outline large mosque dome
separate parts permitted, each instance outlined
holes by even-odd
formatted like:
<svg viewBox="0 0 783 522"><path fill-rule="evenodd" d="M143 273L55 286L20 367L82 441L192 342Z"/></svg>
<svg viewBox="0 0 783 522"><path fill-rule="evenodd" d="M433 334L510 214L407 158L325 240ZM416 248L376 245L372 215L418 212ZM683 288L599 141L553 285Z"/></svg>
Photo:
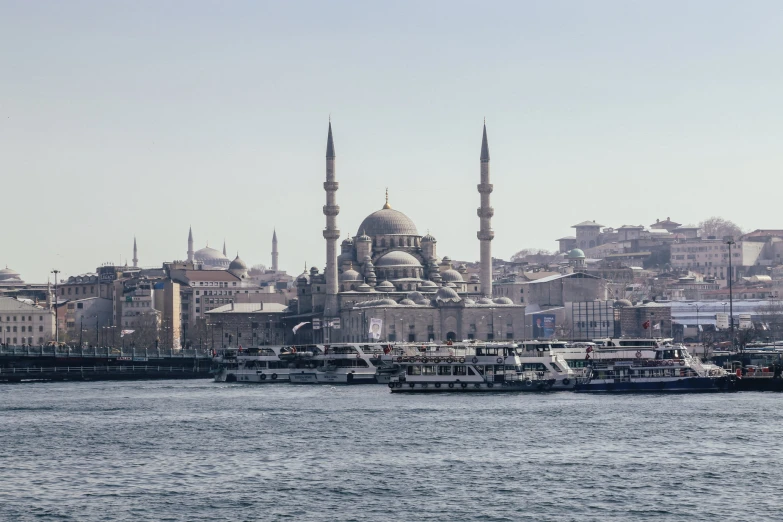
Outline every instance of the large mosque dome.
<svg viewBox="0 0 783 522"><path fill-rule="evenodd" d="M226 269L230 266L230 260L219 251L208 246L199 250L194 253L194 261L203 265L207 268Z"/></svg>
<svg viewBox="0 0 783 522"><path fill-rule="evenodd" d="M382 235L396 235L417 236L419 235L416 227L412 220L402 213L389 207L388 204L381 209L367 216L361 224L357 232L357 236L364 234L371 237Z"/></svg>

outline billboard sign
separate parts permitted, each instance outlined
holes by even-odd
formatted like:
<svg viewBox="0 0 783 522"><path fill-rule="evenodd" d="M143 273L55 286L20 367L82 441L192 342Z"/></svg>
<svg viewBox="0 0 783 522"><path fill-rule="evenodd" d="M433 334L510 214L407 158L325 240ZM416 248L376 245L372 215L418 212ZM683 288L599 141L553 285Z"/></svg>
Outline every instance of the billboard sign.
<svg viewBox="0 0 783 522"><path fill-rule="evenodd" d="M729 314L725 313L716 313L716 329L729 329Z"/></svg>
<svg viewBox="0 0 783 522"><path fill-rule="evenodd" d="M750 314L740 314L739 317L739 328L742 329L749 329L753 327L752 323L751 316Z"/></svg>
<svg viewBox="0 0 783 522"><path fill-rule="evenodd" d="M383 321L382 319L370 318L369 333L370 338L375 340L379 340L381 336Z"/></svg>
<svg viewBox="0 0 783 522"><path fill-rule="evenodd" d="M555 314L535 314L533 317L533 337L537 339L550 339L554 337L555 333L555 325L556 323Z"/></svg>

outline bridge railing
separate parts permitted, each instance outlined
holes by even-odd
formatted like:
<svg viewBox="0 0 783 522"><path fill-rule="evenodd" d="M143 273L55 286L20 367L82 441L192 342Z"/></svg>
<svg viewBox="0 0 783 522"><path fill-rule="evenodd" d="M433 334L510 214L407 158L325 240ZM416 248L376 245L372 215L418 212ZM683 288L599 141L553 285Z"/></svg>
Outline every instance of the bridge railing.
<svg viewBox="0 0 783 522"><path fill-rule="evenodd" d="M123 349L106 347L82 347L28 346L18 346L0 345L0 356L54 357L61 358L75 357L106 358L128 357L139 360L169 358L212 358L211 350L198 350L194 349L184 350L151 350L127 348Z"/></svg>
<svg viewBox="0 0 783 522"><path fill-rule="evenodd" d="M88 373L116 374L129 373L167 372L172 373L178 372L185 373L204 373L206 369L189 366L177 366L133 365L131 366L80 366L21 368L0 368L0 376L7 375L33 375L56 373L77 373L81 374Z"/></svg>

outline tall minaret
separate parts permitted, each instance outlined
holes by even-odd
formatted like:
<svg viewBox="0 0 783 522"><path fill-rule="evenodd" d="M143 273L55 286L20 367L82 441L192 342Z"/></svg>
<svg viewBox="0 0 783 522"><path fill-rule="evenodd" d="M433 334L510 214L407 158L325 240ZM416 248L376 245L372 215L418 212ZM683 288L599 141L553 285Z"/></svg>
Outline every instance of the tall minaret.
<svg viewBox="0 0 783 522"><path fill-rule="evenodd" d="M225 239L224 238L223 248L223 252L222 252L224 257L227 256L227 252Z"/></svg>
<svg viewBox="0 0 783 522"><path fill-rule="evenodd" d="M326 217L326 227L323 232L323 236L326 240L326 300L324 310L324 317L332 317L338 315L337 291L338 287L337 260L337 240L340 236L336 218L339 213L339 207L336 203L336 193L338 189L338 184L335 180L335 152L332 134L331 123L329 121L328 137L326 153L326 179L324 186L326 193L326 204L323 208L323 212Z"/></svg>
<svg viewBox="0 0 783 522"><path fill-rule="evenodd" d="M272 270L276 272L278 271L278 242L276 234L276 228L273 232L272 245Z"/></svg>
<svg viewBox="0 0 783 522"><path fill-rule="evenodd" d="M134 235L133 255L133 260L132 258L133 266L134 267L138 267L138 262L137 249L136 238Z"/></svg>
<svg viewBox="0 0 783 522"><path fill-rule="evenodd" d="M480 229L477 236L480 241L480 279L481 293L487 297L492 297L492 265L491 242L494 237L494 233L491 227L491 221L494 211L490 204L490 195L493 190L493 186L490 182L489 164L490 160L486 129L486 124L484 124L480 161L480 174L481 182L477 187L480 194L481 205L478 209L477 213L480 218Z"/></svg>
<svg viewBox="0 0 783 522"><path fill-rule="evenodd" d="M188 245L187 256L187 261L192 263L194 261L193 238L192 231L192 227L189 227Z"/></svg>

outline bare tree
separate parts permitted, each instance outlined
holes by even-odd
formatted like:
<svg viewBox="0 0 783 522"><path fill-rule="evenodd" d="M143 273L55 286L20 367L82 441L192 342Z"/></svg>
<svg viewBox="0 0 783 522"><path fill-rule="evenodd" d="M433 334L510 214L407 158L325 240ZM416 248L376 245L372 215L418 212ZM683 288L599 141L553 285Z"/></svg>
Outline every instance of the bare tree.
<svg viewBox="0 0 783 522"><path fill-rule="evenodd" d="M699 227L702 233L702 237L713 236L720 238L727 236L739 237L743 233L742 228L733 222L717 216L713 216L699 223Z"/></svg>
<svg viewBox="0 0 783 522"><path fill-rule="evenodd" d="M740 353L744 353L745 349L748 344L756 339L757 333L755 328L750 328L737 330L735 334L736 338L736 344Z"/></svg>
<svg viewBox="0 0 783 522"><path fill-rule="evenodd" d="M552 262L555 258L555 254L548 250L544 249L527 248L519 251L510 257L512 262L526 261L537 264L544 264Z"/></svg>

